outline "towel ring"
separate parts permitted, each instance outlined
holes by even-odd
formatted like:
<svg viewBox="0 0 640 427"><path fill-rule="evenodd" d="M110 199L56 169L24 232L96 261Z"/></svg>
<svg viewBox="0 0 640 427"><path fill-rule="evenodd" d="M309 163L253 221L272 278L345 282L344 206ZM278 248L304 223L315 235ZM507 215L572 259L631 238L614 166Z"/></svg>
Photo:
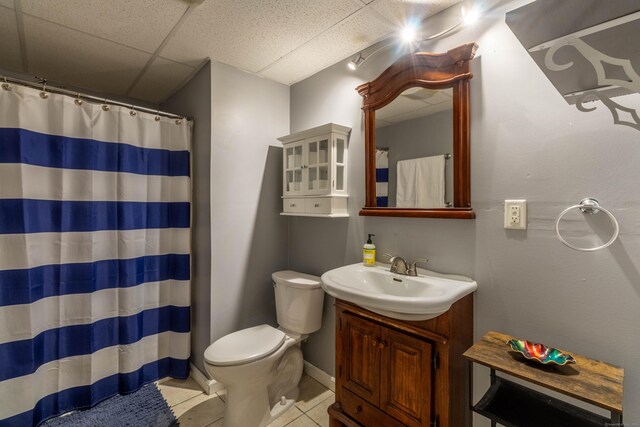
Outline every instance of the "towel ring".
<svg viewBox="0 0 640 427"><path fill-rule="evenodd" d="M585 198L577 205L573 205L561 212L557 219L555 228L558 239L567 246L578 251L591 252L607 248L616 240L619 234L619 224L615 217L611 212L600 205L597 199L591 198ZM559 224L562 217L571 210L577 208L586 214L595 214L601 211L607 214L613 223L615 231L613 235L609 241L600 246L589 248L584 248L578 247L569 243L560 235Z"/></svg>

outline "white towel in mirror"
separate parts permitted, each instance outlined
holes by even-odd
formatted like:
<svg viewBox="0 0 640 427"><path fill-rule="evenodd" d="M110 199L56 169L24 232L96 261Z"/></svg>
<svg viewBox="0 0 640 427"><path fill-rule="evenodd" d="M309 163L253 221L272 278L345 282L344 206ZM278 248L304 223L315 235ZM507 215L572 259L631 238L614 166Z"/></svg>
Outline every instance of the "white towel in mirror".
<svg viewBox="0 0 640 427"><path fill-rule="evenodd" d="M445 208L445 155L434 156L400 161L397 162L397 174L396 207L401 208Z"/></svg>

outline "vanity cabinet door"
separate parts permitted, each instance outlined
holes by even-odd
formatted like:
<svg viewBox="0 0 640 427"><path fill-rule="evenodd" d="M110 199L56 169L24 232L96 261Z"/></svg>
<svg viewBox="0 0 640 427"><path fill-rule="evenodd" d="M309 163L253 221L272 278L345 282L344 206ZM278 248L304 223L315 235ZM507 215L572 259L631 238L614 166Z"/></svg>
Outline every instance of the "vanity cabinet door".
<svg viewBox="0 0 640 427"><path fill-rule="evenodd" d="M381 327L381 360L380 409L397 419L407 426L429 426L431 422L432 380L432 345L425 341L385 327Z"/></svg>
<svg viewBox="0 0 640 427"><path fill-rule="evenodd" d="M342 355L340 366L340 371L343 386L358 396L372 404L378 407L380 396L380 349L379 351L381 326L344 312L340 319L341 323Z"/></svg>

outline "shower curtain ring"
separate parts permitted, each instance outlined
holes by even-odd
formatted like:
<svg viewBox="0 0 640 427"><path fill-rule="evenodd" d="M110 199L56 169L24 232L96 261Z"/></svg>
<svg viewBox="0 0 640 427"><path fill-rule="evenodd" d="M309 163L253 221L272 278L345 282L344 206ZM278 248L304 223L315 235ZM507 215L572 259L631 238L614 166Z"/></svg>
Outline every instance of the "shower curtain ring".
<svg viewBox="0 0 640 427"><path fill-rule="evenodd" d="M110 106L107 103L107 99L105 98L103 103L102 107L101 107L103 111L108 111L110 110Z"/></svg>
<svg viewBox="0 0 640 427"><path fill-rule="evenodd" d="M39 95L42 99L46 99L50 96L49 95L46 91L46 86L47 80L43 78L40 79L43 84L43 86L42 90Z"/></svg>
<svg viewBox="0 0 640 427"><path fill-rule="evenodd" d="M3 76L4 80L4 83L2 85L2 89L9 91L13 90L12 89L11 85L7 82L7 80L6 76Z"/></svg>
<svg viewBox="0 0 640 427"><path fill-rule="evenodd" d="M175 120L175 122L178 126L179 125L181 124L183 119L181 118L179 118Z"/></svg>
<svg viewBox="0 0 640 427"><path fill-rule="evenodd" d="M137 113L134 108L134 105L131 105L130 113L129 111L130 116L134 117L138 114Z"/></svg>
<svg viewBox="0 0 640 427"><path fill-rule="evenodd" d="M78 93L75 100L74 99L74 103L78 106L81 106L83 104L83 100L81 99L80 98L80 93Z"/></svg>
<svg viewBox="0 0 640 427"><path fill-rule="evenodd" d="M155 121L158 122L162 119L161 118L159 114L159 110L158 109L154 118Z"/></svg>

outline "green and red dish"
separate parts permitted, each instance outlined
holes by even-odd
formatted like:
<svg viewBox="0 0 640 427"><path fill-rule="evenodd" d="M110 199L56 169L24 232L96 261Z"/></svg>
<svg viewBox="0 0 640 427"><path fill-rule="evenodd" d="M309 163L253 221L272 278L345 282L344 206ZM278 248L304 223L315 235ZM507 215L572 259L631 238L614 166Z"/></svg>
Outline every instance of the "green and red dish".
<svg viewBox="0 0 640 427"><path fill-rule="evenodd" d="M562 366L566 364L572 364L577 362L572 355L563 353L555 348L551 348L539 343L533 343L523 340L512 339L506 342L511 348L513 350L522 354L526 358L530 360L534 360L543 364L556 364Z"/></svg>

